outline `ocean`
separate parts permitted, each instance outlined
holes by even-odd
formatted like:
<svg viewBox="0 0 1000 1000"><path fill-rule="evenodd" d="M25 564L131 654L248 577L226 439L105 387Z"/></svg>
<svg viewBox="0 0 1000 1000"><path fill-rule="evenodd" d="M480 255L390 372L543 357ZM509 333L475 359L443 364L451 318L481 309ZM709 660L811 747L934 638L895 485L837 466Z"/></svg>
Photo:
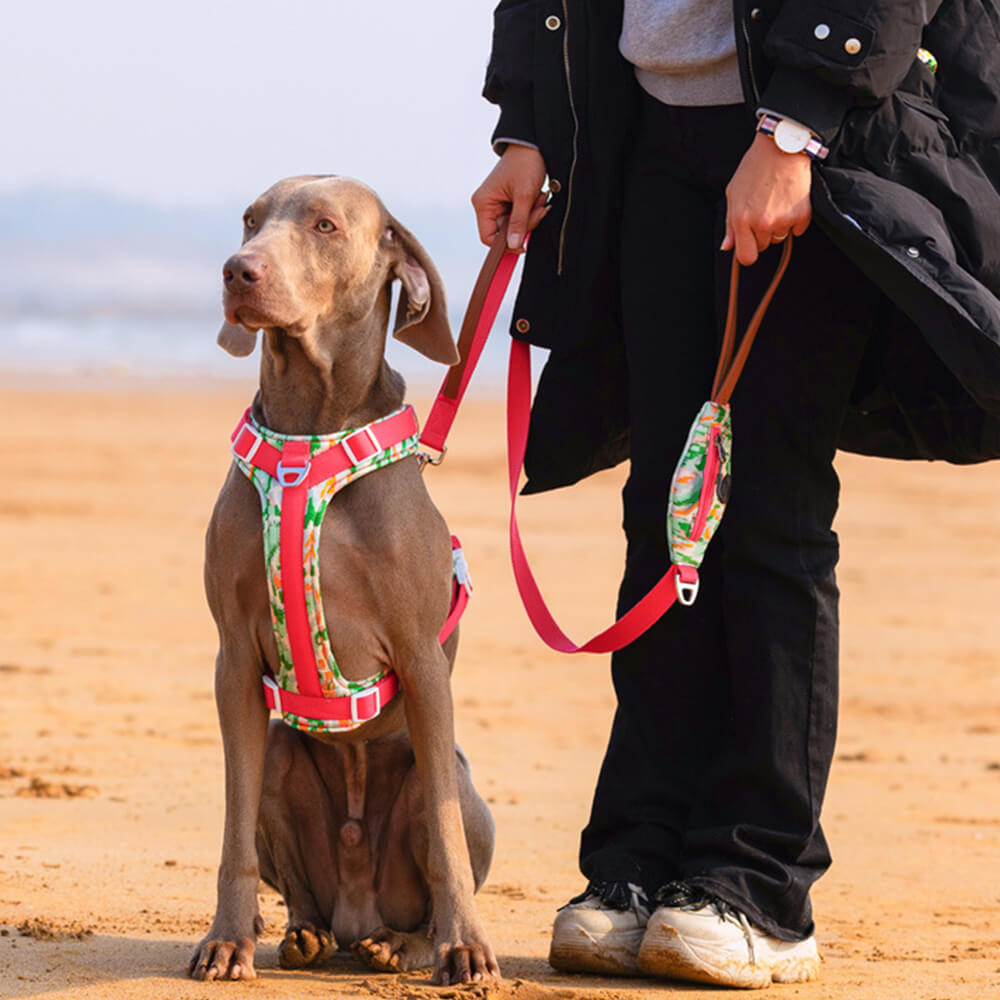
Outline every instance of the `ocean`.
<svg viewBox="0 0 1000 1000"><path fill-rule="evenodd" d="M260 347L249 358L232 358L214 342L222 318L216 311L204 313L173 316L132 314L124 315L79 314L0 316L0 368L10 374L22 373L50 376L91 375L105 377L195 379L199 377L248 380L256 377ZM503 389L507 361L509 310L499 317L472 382L476 391L495 396ZM390 365L404 376L411 391L426 393L438 388L446 369L389 337L386 354ZM456 336L462 316L451 317Z"/></svg>

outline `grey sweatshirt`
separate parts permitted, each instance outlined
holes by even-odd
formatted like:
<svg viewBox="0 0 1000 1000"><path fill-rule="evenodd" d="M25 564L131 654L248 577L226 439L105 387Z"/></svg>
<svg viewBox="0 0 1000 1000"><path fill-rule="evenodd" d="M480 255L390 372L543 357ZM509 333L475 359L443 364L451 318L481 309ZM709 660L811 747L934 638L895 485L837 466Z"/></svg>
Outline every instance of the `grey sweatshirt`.
<svg viewBox="0 0 1000 1000"><path fill-rule="evenodd" d="M667 104L691 106L741 104L744 98L740 80L731 0L625 0L623 28L619 44L622 55L635 66L638 82L648 93Z"/></svg>

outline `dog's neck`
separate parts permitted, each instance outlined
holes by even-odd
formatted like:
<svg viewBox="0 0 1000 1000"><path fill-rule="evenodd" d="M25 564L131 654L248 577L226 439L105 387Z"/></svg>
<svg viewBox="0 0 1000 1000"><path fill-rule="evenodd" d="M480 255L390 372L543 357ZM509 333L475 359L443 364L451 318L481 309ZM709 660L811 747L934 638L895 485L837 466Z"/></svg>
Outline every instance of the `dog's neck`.
<svg viewBox="0 0 1000 1000"><path fill-rule="evenodd" d="M281 330L266 331L262 353L259 390L252 410L262 425L279 433L327 435L366 424L397 409L402 405L405 393L405 380L384 361L384 334L373 336L370 330L345 331L346 335L337 338L338 344L351 346L329 357L309 350L308 341L289 335Z"/></svg>

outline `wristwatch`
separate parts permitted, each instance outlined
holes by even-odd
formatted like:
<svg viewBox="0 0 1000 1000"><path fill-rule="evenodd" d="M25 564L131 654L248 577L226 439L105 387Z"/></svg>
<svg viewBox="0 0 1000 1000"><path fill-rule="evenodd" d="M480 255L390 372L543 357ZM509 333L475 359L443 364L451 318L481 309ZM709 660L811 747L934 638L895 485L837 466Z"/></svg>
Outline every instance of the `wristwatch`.
<svg viewBox="0 0 1000 1000"><path fill-rule="evenodd" d="M765 112L758 120L756 130L761 133L771 136L779 149L787 154L805 153L815 159L824 160L830 151L807 127L797 122Z"/></svg>

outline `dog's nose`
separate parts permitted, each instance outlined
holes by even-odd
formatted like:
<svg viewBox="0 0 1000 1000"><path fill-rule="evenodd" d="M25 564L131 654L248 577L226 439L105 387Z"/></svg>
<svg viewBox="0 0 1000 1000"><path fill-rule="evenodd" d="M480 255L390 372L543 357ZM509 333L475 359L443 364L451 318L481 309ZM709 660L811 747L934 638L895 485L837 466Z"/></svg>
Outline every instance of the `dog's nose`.
<svg viewBox="0 0 1000 1000"><path fill-rule="evenodd" d="M250 253L232 255L225 264L223 270L224 282L227 287L252 286L262 279L267 269L267 262L261 255Z"/></svg>

